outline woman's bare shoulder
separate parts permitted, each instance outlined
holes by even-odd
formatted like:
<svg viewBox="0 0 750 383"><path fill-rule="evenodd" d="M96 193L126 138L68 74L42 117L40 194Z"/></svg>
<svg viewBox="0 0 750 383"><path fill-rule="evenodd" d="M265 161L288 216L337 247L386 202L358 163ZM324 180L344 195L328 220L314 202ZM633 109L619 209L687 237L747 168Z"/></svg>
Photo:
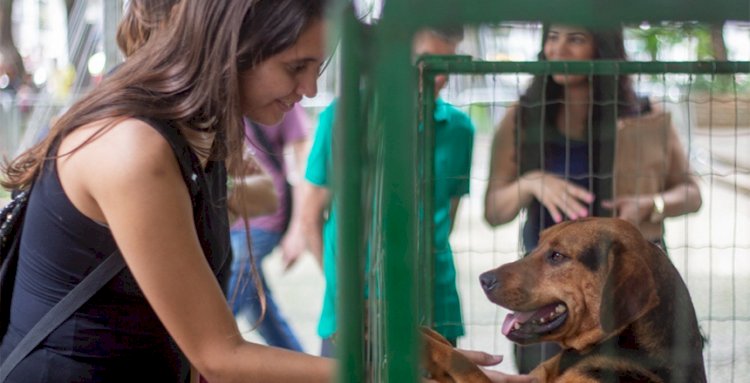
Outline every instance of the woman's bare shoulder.
<svg viewBox="0 0 750 383"><path fill-rule="evenodd" d="M109 178L141 176L151 173L163 172L167 168L174 168L175 161L172 148L165 138L156 129L146 122L133 118L116 120L102 120L80 127L65 137L58 152L61 156L62 164L68 162L73 166L95 177Z"/></svg>

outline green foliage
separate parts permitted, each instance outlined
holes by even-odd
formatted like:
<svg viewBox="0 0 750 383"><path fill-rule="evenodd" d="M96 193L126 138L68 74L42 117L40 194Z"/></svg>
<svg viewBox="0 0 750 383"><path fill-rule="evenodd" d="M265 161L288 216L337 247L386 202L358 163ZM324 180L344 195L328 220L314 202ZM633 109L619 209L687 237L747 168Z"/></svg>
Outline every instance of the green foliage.
<svg viewBox="0 0 750 383"><path fill-rule="evenodd" d="M711 32L712 25L704 23L692 22L677 23L673 22L664 22L659 24L651 25L646 23L626 29L630 36L641 41L645 50L654 61L659 59L659 52L663 49L692 40L695 45L695 57L690 60L715 60L719 47L715 47ZM693 92L700 92L720 94L746 93L750 92L750 78L745 75L736 76L730 75L694 75L689 84L682 84L686 91ZM655 82L659 81L658 76L648 76Z"/></svg>
<svg viewBox="0 0 750 383"><path fill-rule="evenodd" d="M737 76L726 74L720 74L716 75L695 75L692 82L689 84L688 88L690 92L701 92L719 94L734 94L735 92L738 94L750 94L750 78L747 76Z"/></svg>
<svg viewBox="0 0 750 383"><path fill-rule="evenodd" d="M697 60L710 60L715 58L715 51L711 39L710 26L704 23L690 22L685 23L663 23L656 25L643 24L630 30L631 33L634 37L643 41L645 45L645 49L649 54L652 60L657 60L659 51L665 47L678 44L688 39L697 39Z"/></svg>

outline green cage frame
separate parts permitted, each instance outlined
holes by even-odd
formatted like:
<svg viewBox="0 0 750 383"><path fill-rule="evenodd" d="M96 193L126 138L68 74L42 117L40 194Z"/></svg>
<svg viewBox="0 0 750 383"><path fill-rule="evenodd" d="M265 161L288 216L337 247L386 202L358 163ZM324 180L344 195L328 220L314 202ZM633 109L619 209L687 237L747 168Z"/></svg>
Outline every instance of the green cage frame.
<svg viewBox="0 0 750 383"><path fill-rule="evenodd" d="M418 113L431 117L435 99L428 97L418 102L418 84L422 84L422 94L433 94L435 74L454 73L528 73L611 74L661 73L750 73L750 62L491 62L473 61L466 57L431 57L421 60L418 69L412 63L411 38L420 27L510 21L560 22L595 27L647 21L699 21L750 20L750 5L745 0L723 0L711 2L700 0L564 0L551 2L547 0L506 1L490 0L392 0L385 3L381 19L376 26L366 26L356 19L354 9L344 0L338 0L331 9L342 37L342 80L337 119L334 129L334 190L338 215L338 254L348 254L337 259L339 280L337 345L340 364L338 378L339 382L363 382L368 380L368 371L378 369L381 382L416 382L419 378L420 343L417 325L429 320L430 304L418 298L432 287L420 282L417 271L420 267L431 267L426 254L432 254L430 222L421 222L420 217L431 217L431 188L418 189L419 182L430 181L433 175L420 169L432 169L432 148L431 118L425 119L424 136L418 133ZM382 321L382 343L378 348L378 366L368 365L364 339L366 308L364 297L366 253L368 247L382 256L384 290L378 320ZM375 173L366 157L370 129L379 129L378 143L386 154ZM375 205L378 240L367 243L365 213ZM368 183L368 174L377 173L377 184ZM368 191L368 187L378 188L376 192Z"/></svg>

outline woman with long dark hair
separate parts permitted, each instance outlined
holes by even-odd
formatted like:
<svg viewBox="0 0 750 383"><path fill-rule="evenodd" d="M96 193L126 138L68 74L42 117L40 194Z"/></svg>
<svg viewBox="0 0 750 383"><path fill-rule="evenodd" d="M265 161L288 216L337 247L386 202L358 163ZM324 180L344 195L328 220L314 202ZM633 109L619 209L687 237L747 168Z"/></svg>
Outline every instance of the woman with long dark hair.
<svg viewBox="0 0 750 383"><path fill-rule="evenodd" d="M57 327L11 371L6 382L188 382L192 366L209 382L328 382L334 377L332 360L244 341L220 287L220 275L230 260L226 164L242 163L244 134L243 116L259 124L274 125L304 97L315 96L317 78L324 60L324 0L183 0L170 10L169 24L139 42L122 65L57 120L46 138L4 166L3 188L31 190L19 250L8 325L0 345L0 361L6 361L18 344L51 308L103 263L121 256L126 267ZM466 352L473 361L486 365L501 361L485 353ZM494 382L527 381L526 377L512 377L496 372L487 372Z"/></svg>
<svg viewBox="0 0 750 383"><path fill-rule="evenodd" d="M302 96L314 97L318 73L324 58L323 0L233 0L221 1L183 0L166 27L136 50L120 67L58 119L47 138L5 166L4 187L23 190L33 184L21 244L8 328L0 346L0 359L4 360L33 324L107 256L118 248L128 266L55 330L11 372L8 382L139 381L186 382L191 362L208 381L330 381L333 364L328 360L244 342L215 276L229 260L229 243L226 201L226 161L239 161L243 151L243 115L265 124L277 123Z"/></svg>
<svg viewBox="0 0 750 383"><path fill-rule="evenodd" d="M489 181L485 197L485 218L493 227L513 220L522 209L526 210L522 241L526 253L535 248L542 230L564 220L592 216L617 216L638 226L646 238L663 246L663 219L697 211L701 204L700 192L676 133L665 114L636 96L628 76L613 76L552 74L535 77L517 105L509 109L495 133L492 146ZM538 59L553 61L626 60L622 31L597 31L575 26L551 24L543 28L543 47ZM641 151L663 151L661 160L645 164L634 173L620 172L623 161L615 161L624 153L634 152L632 139L620 139L620 130L625 125L651 129L663 144L641 142ZM516 354L520 372L525 373L560 349L546 346L541 349L533 346ZM651 180L649 187L642 187L636 191L626 183L643 182L642 178Z"/></svg>

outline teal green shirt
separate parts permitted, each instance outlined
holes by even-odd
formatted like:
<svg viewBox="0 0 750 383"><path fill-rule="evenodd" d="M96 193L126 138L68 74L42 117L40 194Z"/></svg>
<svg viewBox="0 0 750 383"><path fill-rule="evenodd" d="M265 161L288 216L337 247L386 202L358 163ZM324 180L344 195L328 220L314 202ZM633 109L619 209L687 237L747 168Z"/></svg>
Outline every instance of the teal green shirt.
<svg viewBox="0 0 750 383"><path fill-rule="evenodd" d="M435 161L434 218L435 232L433 236L436 256L434 282L435 290L433 319L435 323L433 328L447 338L454 339L464 334L459 297L456 287L456 273L449 238L451 228L450 213L451 200L469 193L471 159L473 146L474 128L470 118L464 113L438 98L435 111ZM326 284L320 321L318 325L318 334L323 338L330 338L336 330L336 253L335 249L336 237L336 211L331 207L323 229L323 267ZM305 178L316 186L331 188L332 164L332 131L335 112L334 102L319 115L319 122L307 163Z"/></svg>

